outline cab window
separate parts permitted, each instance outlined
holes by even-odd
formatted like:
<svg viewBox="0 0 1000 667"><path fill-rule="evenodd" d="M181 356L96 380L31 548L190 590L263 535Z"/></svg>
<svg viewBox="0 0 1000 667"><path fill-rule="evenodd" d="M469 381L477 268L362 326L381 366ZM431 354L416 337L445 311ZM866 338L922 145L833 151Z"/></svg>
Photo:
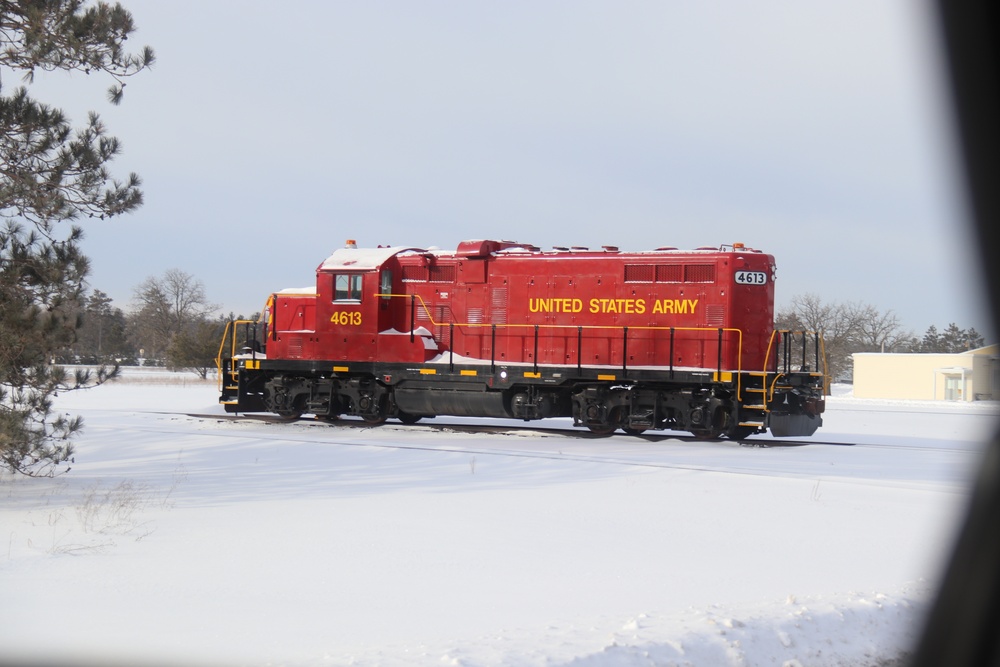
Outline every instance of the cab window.
<svg viewBox="0 0 1000 667"><path fill-rule="evenodd" d="M362 292L362 276L359 274L336 274L334 282L334 301L360 301Z"/></svg>
<svg viewBox="0 0 1000 667"><path fill-rule="evenodd" d="M392 270L386 269L381 272L380 281L380 292L383 299L389 299L392 291Z"/></svg>

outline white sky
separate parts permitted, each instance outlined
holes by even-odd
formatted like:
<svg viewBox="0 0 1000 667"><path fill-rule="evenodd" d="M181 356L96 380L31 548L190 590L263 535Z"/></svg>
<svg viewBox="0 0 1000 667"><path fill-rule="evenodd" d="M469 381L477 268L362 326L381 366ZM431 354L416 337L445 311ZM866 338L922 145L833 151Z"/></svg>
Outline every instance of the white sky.
<svg viewBox="0 0 1000 667"><path fill-rule="evenodd" d="M87 223L85 250L93 261L91 283L127 309L134 287L147 277L176 267L204 281L210 299L226 310L249 315L271 291L311 283L315 267L348 237L367 247L380 244L451 247L466 238L506 238L539 245L615 245L628 250L742 242L775 255L779 266L778 305L809 291L828 301L865 301L895 312L918 336L930 325L988 328L958 196L934 33L927 7L913 0L725 3L627 2L292 2L126 0L140 28L132 42L156 49L157 66L131 81L118 109L104 102L108 80L80 75L45 77L34 92L82 121L86 109L96 109L125 147L114 173L140 172L147 200L141 211L116 221Z"/></svg>

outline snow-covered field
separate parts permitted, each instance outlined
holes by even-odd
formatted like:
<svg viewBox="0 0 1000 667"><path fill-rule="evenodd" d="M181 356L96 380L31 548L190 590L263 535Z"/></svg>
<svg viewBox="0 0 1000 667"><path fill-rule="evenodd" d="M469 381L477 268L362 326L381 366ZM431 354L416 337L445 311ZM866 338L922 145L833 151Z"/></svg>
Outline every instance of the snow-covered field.
<svg viewBox="0 0 1000 667"><path fill-rule="evenodd" d="M966 485L985 437L996 427L997 404L897 403L833 396L815 445L750 447L728 442L697 442L665 436L589 438L559 420L528 432L516 421L488 433L397 425L237 422L222 419L214 382L158 371L128 374L123 382L61 396L57 407L86 418L72 472L54 479L0 478L0 534L7 546L0 558L0 661L57 660L95 664L298 665L872 665L901 654L917 635L968 493ZM473 420L440 418L428 424L463 424Z"/></svg>

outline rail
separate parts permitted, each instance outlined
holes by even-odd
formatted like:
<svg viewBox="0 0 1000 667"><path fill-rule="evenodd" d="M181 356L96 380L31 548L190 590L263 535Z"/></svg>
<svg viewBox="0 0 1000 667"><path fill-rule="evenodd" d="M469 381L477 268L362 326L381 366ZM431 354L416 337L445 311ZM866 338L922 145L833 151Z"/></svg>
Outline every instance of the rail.
<svg viewBox="0 0 1000 667"><path fill-rule="evenodd" d="M227 323L226 327L221 340L218 353L216 359L217 374L220 393L223 389L227 373L234 381L239 373L232 361L237 355L238 327L241 325L245 326L249 339L249 325L256 327L257 322L253 320L234 320ZM227 345L227 340L229 344L229 353L228 358L230 361L227 369L223 367L227 365L224 362Z"/></svg>
<svg viewBox="0 0 1000 667"><path fill-rule="evenodd" d="M773 397L780 379L792 372L810 372L807 356L807 343L811 335L813 344L813 373L821 374L823 378L824 390L826 392L828 381L828 375L824 340L820 332L812 331L774 330L770 338L765 359L765 373L774 364L774 377L771 381L766 397L769 402ZM801 337L801 359L798 370L793 369L792 351L791 347L797 336ZM774 361L770 358L774 349ZM779 350L781 356L779 360Z"/></svg>

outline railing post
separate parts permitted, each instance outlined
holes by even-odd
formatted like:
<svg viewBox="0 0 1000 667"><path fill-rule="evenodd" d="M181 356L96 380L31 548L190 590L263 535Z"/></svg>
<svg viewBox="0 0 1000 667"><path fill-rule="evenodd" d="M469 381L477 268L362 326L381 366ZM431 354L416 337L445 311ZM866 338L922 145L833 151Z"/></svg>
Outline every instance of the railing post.
<svg viewBox="0 0 1000 667"><path fill-rule="evenodd" d="M722 353L723 333L723 329L719 327L718 332L717 361L718 370L721 379L722 367Z"/></svg>
<svg viewBox="0 0 1000 667"><path fill-rule="evenodd" d="M453 360L454 348L454 323L450 321L449 326L449 372L453 372L454 368Z"/></svg>
<svg viewBox="0 0 1000 667"><path fill-rule="evenodd" d="M533 372L538 374L538 349L539 329L539 325L535 323L534 328L534 350L533 359L534 365Z"/></svg>
<svg viewBox="0 0 1000 667"><path fill-rule="evenodd" d="M674 350L675 330L674 326L670 328L669 351L669 373L670 379L674 379Z"/></svg>
<svg viewBox="0 0 1000 667"><path fill-rule="evenodd" d="M821 368L820 360L819 331L814 332L814 370L817 372L824 372Z"/></svg>
<svg viewBox="0 0 1000 667"><path fill-rule="evenodd" d="M411 293L410 323L410 342L413 343L415 339L415 335L414 331L415 327L415 303L416 295Z"/></svg>
<svg viewBox="0 0 1000 667"><path fill-rule="evenodd" d="M582 326L577 326L578 359L578 372L582 371Z"/></svg>
<svg viewBox="0 0 1000 667"><path fill-rule="evenodd" d="M790 341L791 330L783 333L783 342L782 346L783 360L784 372L786 375L789 371Z"/></svg>
<svg viewBox="0 0 1000 667"><path fill-rule="evenodd" d="M273 323L271 330L271 341L277 341L277 310L278 300L276 295L272 302L270 318Z"/></svg>
<svg viewBox="0 0 1000 667"><path fill-rule="evenodd" d="M807 366L806 353L807 355L807 335L804 330L802 333L802 360L800 370Z"/></svg>
<svg viewBox="0 0 1000 667"><path fill-rule="evenodd" d="M495 373L495 356L496 334L496 325L494 322L491 326L491 373Z"/></svg>
<svg viewBox="0 0 1000 667"><path fill-rule="evenodd" d="M628 356L627 343L627 339L628 327L624 325L623 330L623 378L627 373L627 362Z"/></svg>

